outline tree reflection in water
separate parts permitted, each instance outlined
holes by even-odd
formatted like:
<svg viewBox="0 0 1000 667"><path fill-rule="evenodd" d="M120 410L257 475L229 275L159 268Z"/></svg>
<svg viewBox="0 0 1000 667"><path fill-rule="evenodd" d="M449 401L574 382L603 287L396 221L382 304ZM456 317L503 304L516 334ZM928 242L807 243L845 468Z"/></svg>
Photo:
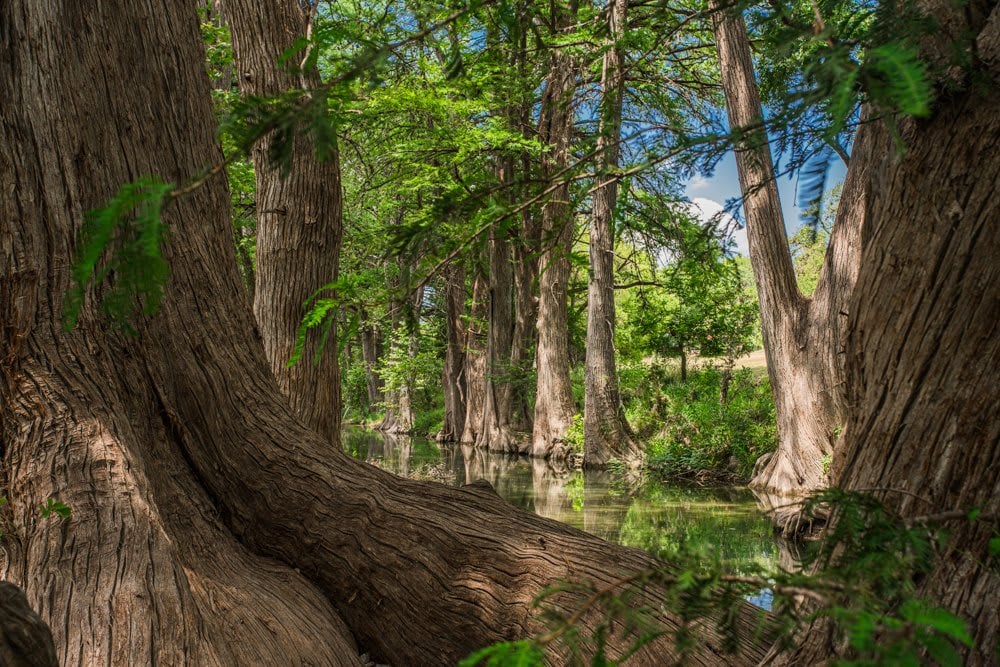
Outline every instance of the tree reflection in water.
<svg viewBox="0 0 1000 667"><path fill-rule="evenodd" d="M587 531L606 540L667 555L682 549L701 553L735 573L746 573L758 566L796 567L795 554L780 545L774 537L769 519L750 491L743 488L707 488L669 485L633 476L628 481L609 471L580 471L525 457L500 455L466 445L440 445L427 439L385 435L378 432L349 428L344 431L344 449L353 456L403 476L459 486L482 479L488 481L500 496L517 506ZM766 596L754 601L766 605Z"/></svg>

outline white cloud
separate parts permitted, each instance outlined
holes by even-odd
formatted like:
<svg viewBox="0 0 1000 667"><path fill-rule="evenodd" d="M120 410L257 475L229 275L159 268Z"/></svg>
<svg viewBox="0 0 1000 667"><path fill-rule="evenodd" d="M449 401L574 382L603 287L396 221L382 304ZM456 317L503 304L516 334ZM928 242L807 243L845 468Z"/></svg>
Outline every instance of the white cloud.
<svg viewBox="0 0 1000 667"><path fill-rule="evenodd" d="M688 182L686 189L689 191L694 191L706 188L710 182L708 178L700 174L695 174Z"/></svg>
<svg viewBox="0 0 1000 667"><path fill-rule="evenodd" d="M745 228L740 227L735 219L729 214L725 212L723 205L711 199L699 197L693 198L689 207L689 211L700 220L706 223L713 221L717 216L721 216L718 226L722 230L730 234L736 246L735 250L737 254L748 255L748 242Z"/></svg>

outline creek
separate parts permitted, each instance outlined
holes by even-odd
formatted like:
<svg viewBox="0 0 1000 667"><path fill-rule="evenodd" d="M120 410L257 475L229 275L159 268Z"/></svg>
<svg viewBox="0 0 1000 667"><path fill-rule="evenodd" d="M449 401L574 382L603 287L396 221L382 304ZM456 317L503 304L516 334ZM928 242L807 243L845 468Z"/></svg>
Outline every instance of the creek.
<svg viewBox="0 0 1000 667"><path fill-rule="evenodd" d="M507 456L464 445L440 444L425 438L392 435L347 426L342 440L345 451L354 457L404 477L460 486L481 479L488 481L500 496L514 505L570 525L616 543L640 548L664 557L681 549L694 550L708 559L718 559L726 570L735 574L753 574L760 566L771 568L778 565L781 551L768 518L750 490L739 487L702 487L664 483L636 473L573 470L526 457ZM747 599L761 607L770 608L771 591L765 590Z"/></svg>

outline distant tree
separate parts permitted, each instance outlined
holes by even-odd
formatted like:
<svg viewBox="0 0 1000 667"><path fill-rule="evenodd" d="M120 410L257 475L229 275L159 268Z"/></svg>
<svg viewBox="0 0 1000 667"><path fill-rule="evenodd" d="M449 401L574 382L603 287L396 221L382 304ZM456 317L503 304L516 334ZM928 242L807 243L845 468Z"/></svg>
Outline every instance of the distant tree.
<svg viewBox="0 0 1000 667"><path fill-rule="evenodd" d="M698 224L686 223L684 247L677 252L667 267L658 270L658 281L663 287L643 287L625 303L626 325L632 338L639 339L650 352L680 360L682 381L687 379L689 355L726 358L729 362L752 348L756 337L757 307L744 283L738 262L724 257L719 241Z"/></svg>

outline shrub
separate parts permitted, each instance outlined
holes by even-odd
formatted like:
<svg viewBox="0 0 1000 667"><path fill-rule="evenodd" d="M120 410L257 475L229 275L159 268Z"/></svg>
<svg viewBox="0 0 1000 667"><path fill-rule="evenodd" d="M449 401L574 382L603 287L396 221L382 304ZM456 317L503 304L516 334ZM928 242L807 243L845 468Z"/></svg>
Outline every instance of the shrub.
<svg viewBox="0 0 1000 667"><path fill-rule="evenodd" d="M687 382L667 384L662 391L663 414L661 430L650 441L647 456L650 469L664 476L699 476L708 473L748 480L757 459L777 446L777 435L773 400L767 378L757 379L747 368L734 372L730 385L728 402L723 404L720 397L722 373L713 367L690 374Z"/></svg>

